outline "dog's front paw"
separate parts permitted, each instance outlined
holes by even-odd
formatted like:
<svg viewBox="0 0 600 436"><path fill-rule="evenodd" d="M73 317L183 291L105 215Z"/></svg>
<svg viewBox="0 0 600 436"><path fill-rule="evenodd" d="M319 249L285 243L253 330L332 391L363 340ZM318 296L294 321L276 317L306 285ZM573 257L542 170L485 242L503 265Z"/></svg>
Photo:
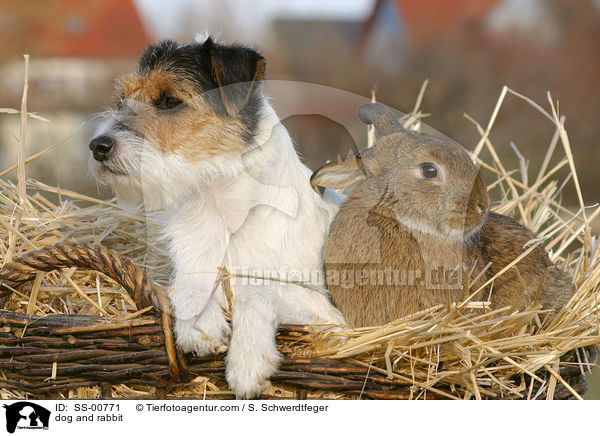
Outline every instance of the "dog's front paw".
<svg viewBox="0 0 600 436"><path fill-rule="evenodd" d="M188 319L177 319L175 323L176 342L181 348L184 353L191 352L200 357L209 355L222 353L227 350L231 333L231 326L225 319L219 307L218 313L204 312L199 316Z"/></svg>
<svg viewBox="0 0 600 436"><path fill-rule="evenodd" d="M278 366L280 359L280 355L274 347L266 352L261 352L255 349L243 349L232 344L226 358L226 378L230 388L235 394L237 399L248 399L257 398L264 391L270 387L270 383L268 379L274 374Z"/></svg>

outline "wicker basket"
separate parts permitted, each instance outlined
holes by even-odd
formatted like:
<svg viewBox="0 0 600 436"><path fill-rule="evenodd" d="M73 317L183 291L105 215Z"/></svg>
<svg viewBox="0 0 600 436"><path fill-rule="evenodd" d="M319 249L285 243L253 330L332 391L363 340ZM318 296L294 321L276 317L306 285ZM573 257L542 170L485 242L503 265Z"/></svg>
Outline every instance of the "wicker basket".
<svg viewBox="0 0 600 436"><path fill-rule="evenodd" d="M97 316L55 315L40 317L1 310L0 365L3 376L0 380L0 387L38 398L54 398L64 396L75 388L99 387L100 397L113 398L116 386L144 387L142 394L119 395L119 398L183 398L182 391L206 398L233 398L224 380L224 364L222 355L200 358L181 354L174 345L170 304L162 288L157 285L128 259L102 246L71 244L60 244L30 253L7 265L0 273L0 298L6 298L13 289L18 289L34 279L38 271L49 271L70 267L87 268L102 272L122 285L135 301L139 311L152 305L152 310L133 319L114 322ZM422 395L416 396L415 382L422 385L425 381L409 376L391 379L354 359L326 359L312 356L312 340L320 333L309 326L281 325L277 335L278 345L284 356L281 366L271 378L274 387L262 398L333 398L398 399L425 398L434 399L470 397L450 384L442 389L438 386ZM587 388L581 365L569 365L568 362L585 361L589 366L597 360L597 350L593 345L563 354L558 374L578 395L583 395ZM521 395L481 389L482 398L530 398L532 390L553 377L545 369L535 374L536 380L526 374L520 374ZM574 398L573 393L559 383L553 390L555 399ZM207 382L217 388L207 392Z"/></svg>

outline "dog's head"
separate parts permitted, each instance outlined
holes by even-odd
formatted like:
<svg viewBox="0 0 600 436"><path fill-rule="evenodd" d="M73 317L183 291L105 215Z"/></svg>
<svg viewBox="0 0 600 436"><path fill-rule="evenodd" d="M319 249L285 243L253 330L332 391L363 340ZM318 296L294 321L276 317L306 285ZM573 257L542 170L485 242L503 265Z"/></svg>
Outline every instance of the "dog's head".
<svg viewBox="0 0 600 436"><path fill-rule="evenodd" d="M171 41L165 41L148 47L141 57L138 70L117 80L115 106L104 113L106 119L88 146L91 151L90 166L93 173L100 182L110 185L121 200L131 202L137 201L142 198L153 207L166 207L175 199L217 177L231 175L241 170L241 156L253 146L264 103L260 86L265 70L265 59L253 49L235 45L231 46L220 45L209 38L204 41L181 45Z"/></svg>

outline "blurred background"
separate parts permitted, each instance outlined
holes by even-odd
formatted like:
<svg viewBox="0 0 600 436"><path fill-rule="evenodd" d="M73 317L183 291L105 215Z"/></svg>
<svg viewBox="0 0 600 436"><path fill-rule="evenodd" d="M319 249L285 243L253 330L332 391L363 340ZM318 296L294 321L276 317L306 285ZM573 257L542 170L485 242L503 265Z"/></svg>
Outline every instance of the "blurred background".
<svg viewBox="0 0 600 436"><path fill-rule="evenodd" d="M597 117L600 113L600 0L259 0L249 1L221 0L0 0L0 107L19 108L23 84L23 53L31 54L28 108L52 121L29 120L27 150L28 156L69 136L73 135L56 149L28 165L27 174L46 183L92 195L103 195L87 172L87 145L96 126L92 115L110 104L114 77L135 68L137 59L148 43L163 38L191 40L196 32L206 31L226 42L238 41L259 48L268 60L268 78L310 82L368 97L375 86L378 100L407 113L411 110L424 79L430 79L421 110L431 114L424 122L472 150L480 137L473 124L464 117L464 112L486 126L504 84L547 107L547 90L560 102L560 113L564 115L586 202L590 204L600 201L600 149ZM513 142L530 162L530 171L535 175L554 132L551 124L523 101L507 97L490 137L507 168L516 168L519 162L509 143ZM314 170L323 163L356 147L346 127L320 115L296 115L284 120L304 161ZM0 172L16 163L19 115L0 114ZM301 94L294 96L294 103L309 109L314 100L303 102ZM574 192L565 191L565 204L576 206ZM600 399L600 386L594 386L587 397ZM339 104L324 97L321 105Z"/></svg>
<svg viewBox="0 0 600 436"><path fill-rule="evenodd" d="M19 107L22 90L24 53L31 54L29 107L53 122L31 121L29 125L28 155L74 132L73 137L41 160L31 163L28 174L49 183L97 195L97 188L91 177L85 177L87 145L96 125L91 115L110 104L114 77L135 68L137 58L148 43L163 38L190 40L196 32L207 31L225 41L239 41L261 49L269 61L268 78L301 81L324 85L367 97L375 86L378 100L400 110L410 111L425 78L430 81L421 109L431 114L424 122L472 150L479 137L473 124L462 115L466 113L485 126L504 84L546 106L546 91L560 101L587 202L600 201L600 172L595 168L600 156L597 116L600 112L600 0L585 0L287 0L255 0L251 2L231 0L31 0L26 1L0 0L0 107ZM508 97L492 132L492 140L505 162L518 164L509 142L512 141L530 161L530 171L536 171L554 131L550 124L522 101ZM306 163L314 169L327 160L346 153L355 147L346 127L320 115L292 116L284 121ZM16 161L16 138L20 129L18 115L0 115L0 159L3 169ZM312 102L303 102L301 93L294 96L294 103L309 113ZM75 180L68 177L73 167L81 168ZM339 104L324 97L319 105ZM572 192L566 192L567 202L575 200Z"/></svg>

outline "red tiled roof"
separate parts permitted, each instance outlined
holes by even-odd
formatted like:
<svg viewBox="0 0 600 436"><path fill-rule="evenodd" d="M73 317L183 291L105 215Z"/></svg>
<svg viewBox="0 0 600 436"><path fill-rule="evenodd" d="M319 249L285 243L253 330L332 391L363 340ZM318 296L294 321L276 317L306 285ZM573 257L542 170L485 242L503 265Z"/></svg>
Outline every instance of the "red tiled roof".
<svg viewBox="0 0 600 436"><path fill-rule="evenodd" d="M418 0L391 0L395 5L398 12L404 18L413 42L418 43L434 40L452 28L470 21L481 21L500 0L430 0L426 1Z"/></svg>
<svg viewBox="0 0 600 436"><path fill-rule="evenodd" d="M137 57L150 40L132 0L30 0L24 1L0 0L0 60L28 53L34 56L69 57Z"/></svg>

